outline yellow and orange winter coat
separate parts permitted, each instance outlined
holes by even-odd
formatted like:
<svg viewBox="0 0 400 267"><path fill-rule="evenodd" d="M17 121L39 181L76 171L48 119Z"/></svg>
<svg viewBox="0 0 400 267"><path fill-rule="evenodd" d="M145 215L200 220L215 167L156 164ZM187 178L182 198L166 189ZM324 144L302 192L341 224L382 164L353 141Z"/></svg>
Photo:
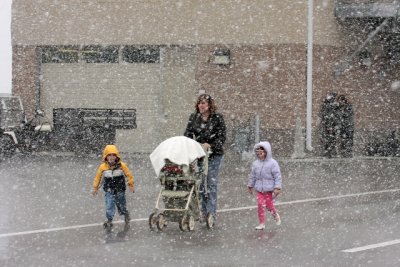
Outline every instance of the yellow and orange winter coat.
<svg viewBox="0 0 400 267"><path fill-rule="evenodd" d="M93 183L93 187L95 191L97 191L102 181L104 191L114 194L125 191L126 189L126 183L126 178L129 186L134 186L134 178L130 171L128 167L125 163L121 161L120 153L115 145L108 145L104 148L102 159L102 163L97 170ZM106 160L107 155L114 154L117 156L116 164L111 166L109 164Z"/></svg>

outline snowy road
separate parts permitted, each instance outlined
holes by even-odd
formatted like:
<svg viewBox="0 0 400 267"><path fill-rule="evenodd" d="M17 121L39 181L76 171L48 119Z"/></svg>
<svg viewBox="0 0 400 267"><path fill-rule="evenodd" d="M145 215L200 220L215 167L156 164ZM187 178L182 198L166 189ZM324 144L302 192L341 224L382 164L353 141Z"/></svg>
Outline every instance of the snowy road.
<svg viewBox="0 0 400 267"><path fill-rule="evenodd" d="M103 196L94 198L89 194L93 175L99 161L93 158L47 157L15 158L7 162L0 163L0 176L2 183L0 190L0 266L197 266L260 266L264 265L287 266L395 266L400 264L398 253L400 234L400 182L398 178L400 171L400 159L367 159L335 160L313 159L280 161L284 179L284 190L277 205L282 217L282 225L278 227L267 216L267 228L263 231L253 230L257 222L254 196L247 195L245 186L249 162L233 162L226 158L220 177L220 201L217 226L211 231L197 222L195 232L181 232L176 223L170 223L164 232L150 232L146 221L154 206L159 186L146 156L125 159L136 177L136 194L128 194L128 206L132 214L131 229L124 229L124 223L116 223L113 231L107 234L100 225L104 219Z"/></svg>

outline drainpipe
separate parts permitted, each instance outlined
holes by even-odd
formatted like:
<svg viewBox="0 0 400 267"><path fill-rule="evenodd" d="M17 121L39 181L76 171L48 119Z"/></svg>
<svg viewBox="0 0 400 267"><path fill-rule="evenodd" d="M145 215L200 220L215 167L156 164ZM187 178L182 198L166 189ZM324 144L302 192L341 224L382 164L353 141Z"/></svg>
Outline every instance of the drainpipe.
<svg viewBox="0 0 400 267"><path fill-rule="evenodd" d="M312 145L312 91L313 83L312 85L313 62L313 0L308 0L308 30L307 53L307 103L306 126L306 148L309 152L313 150Z"/></svg>
<svg viewBox="0 0 400 267"><path fill-rule="evenodd" d="M36 47L36 60L37 68L36 66L37 72L37 76L35 80L35 105L34 112L33 116L36 116L36 114L41 107L40 99L41 97L41 90L43 74L42 67L42 57L41 59L42 53L42 47Z"/></svg>
<svg viewBox="0 0 400 267"><path fill-rule="evenodd" d="M260 142L260 121L258 113L257 113L255 117L255 144L256 144Z"/></svg>

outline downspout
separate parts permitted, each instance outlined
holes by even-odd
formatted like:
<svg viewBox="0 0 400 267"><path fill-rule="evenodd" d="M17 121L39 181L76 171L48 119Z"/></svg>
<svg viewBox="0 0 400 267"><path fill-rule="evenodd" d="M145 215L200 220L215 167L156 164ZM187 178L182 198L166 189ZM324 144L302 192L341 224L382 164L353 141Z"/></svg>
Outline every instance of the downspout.
<svg viewBox="0 0 400 267"><path fill-rule="evenodd" d="M259 143L260 141L260 123L259 114L257 113L255 117L255 144Z"/></svg>
<svg viewBox="0 0 400 267"><path fill-rule="evenodd" d="M41 59L42 51L42 47L36 47L36 55L37 71L37 75L35 81L35 107L34 114L32 115L36 116L36 114L41 107L40 99L41 97L41 88L43 75L42 70L42 57Z"/></svg>
<svg viewBox="0 0 400 267"><path fill-rule="evenodd" d="M308 0L308 30L307 53L307 103L306 126L306 148L309 152L313 150L312 145L312 93L313 85L312 81L313 67L313 0Z"/></svg>

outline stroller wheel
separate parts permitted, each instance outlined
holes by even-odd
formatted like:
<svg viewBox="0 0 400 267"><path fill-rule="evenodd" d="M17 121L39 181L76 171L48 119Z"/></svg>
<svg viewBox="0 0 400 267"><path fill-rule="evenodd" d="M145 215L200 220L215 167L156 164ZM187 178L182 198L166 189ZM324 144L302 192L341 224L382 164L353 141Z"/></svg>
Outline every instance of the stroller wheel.
<svg viewBox="0 0 400 267"><path fill-rule="evenodd" d="M158 217L157 217L155 213L151 213L153 214L150 214L149 219L149 224L150 230L154 230L156 226Z"/></svg>
<svg viewBox="0 0 400 267"><path fill-rule="evenodd" d="M193 231L195 226L195 220L193 216L189 216L188 222L187 226L188 224L188 227L189 231Z"/></svg>
<svg viewBox="0 0 400 267"><path fill-rule="evenodd" d="M163 214L159 214L157 220L157 227L161 232L163 229L165 225L166 227L166 220L164 215Z"/></svg>
<svg viewBox="0 0 400 267"><path fill-rule="evenodd" d="M186 215L182 216L182 217L179 222L179 227L182 232L183 230L183 232L188 230L187 215Z"/></svg>
<svg viewBox="0 0 400 267"><path fill-rule="evenodd" d="M208 229L212 229L214 226L214 224L215 220L214 215L213 215L210 213L207 214L206 222Z"/></svg>

